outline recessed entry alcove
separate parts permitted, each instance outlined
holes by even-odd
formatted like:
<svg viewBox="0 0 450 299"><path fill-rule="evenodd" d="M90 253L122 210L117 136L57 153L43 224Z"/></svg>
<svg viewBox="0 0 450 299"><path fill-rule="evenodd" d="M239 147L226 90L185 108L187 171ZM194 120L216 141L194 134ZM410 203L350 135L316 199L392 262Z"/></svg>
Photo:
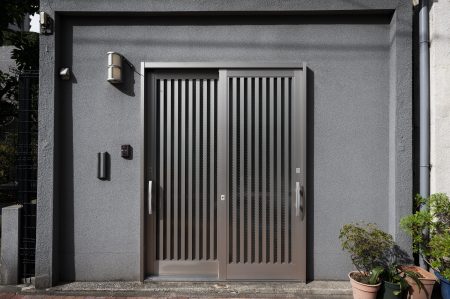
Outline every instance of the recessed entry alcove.
<svg viewBox="0 0 450 299"><path fill-rule="evenodd" d="M127 12L58 13L55 25L55 64L72 68L71 81L55 81L55 158L59 166L55 170L55 191L59 199L56 205L59 280L137 280L157 276L207 277L213 279L340 280L351 266L338 244L337 235L342 223L364 219L396 234L396 228L386 207L396 208L396 194L400 194L397 164L404 157L397 150L398 113L410 114L408 107L397 108L399 75L410 72L398 68L400 41L408 32L399 32L397 11L388 5L386 9L292 11L286 10L261 12L241 11L135 13ZM107 55L111 51L118 52L127 60L122 65L122 84L107 83ZM109 152L109 180L97 180L97 152ZM133 159L122 159L120 150L123 143L133 146ZM152 212L149 216L148 181L152 181ZM175 267L182 261L186 261L183 269ZM289 262L299 261L290 269Z"/></svg>

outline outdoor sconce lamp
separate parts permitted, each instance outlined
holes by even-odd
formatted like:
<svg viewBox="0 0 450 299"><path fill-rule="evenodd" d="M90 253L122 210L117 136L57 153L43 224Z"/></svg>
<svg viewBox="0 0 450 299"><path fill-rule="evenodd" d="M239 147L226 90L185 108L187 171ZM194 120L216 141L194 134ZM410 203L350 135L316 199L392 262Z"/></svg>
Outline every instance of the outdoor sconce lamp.
<svg viewBox="0 0 450 299"><path fill-rule="evenodd" d="M39 19L40 29L40 33L45 35L52 34L52 27L53 22L51 18L46 12L42 11L40 12L39 13Z"/></svg>
<svg viewBox="0 0 450 299"><path fill-rule="evenodd" d="M66 67L62 68L61 67L59 74L61 79L64 80L70 80L70 68Z"/></svg>
<svg viewBox="0 0 450 299"><path fill-rule="evenodd" d="M116 52L109 52L107 53L108 59L108 74L107 81L114 84L123 82L122 81L122 62L123 58L122 55Z"/></svg>

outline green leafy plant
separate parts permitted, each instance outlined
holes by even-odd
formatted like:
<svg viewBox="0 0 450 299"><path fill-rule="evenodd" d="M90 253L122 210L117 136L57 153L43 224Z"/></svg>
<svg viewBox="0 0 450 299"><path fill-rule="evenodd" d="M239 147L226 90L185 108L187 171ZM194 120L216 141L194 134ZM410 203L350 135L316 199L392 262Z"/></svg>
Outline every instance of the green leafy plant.
<svg viewBox="0 0 450 299"><path fill-rule="evenodd" d="M434 269L440 272L445 279L450 279L450 201L448 196L443 193L432 194L429 198L424 198L417 194L415 201L417 210L414 214L406 216L401 219L400 226L412 237L413 245L413 251L421 255L428 264Z"/></svg>
<svg viewBox="0 0 450 299"><path fill-rule="evenodd" d="M397 264L393 263L385 267L383 272L382 277L384 281L399 285L401 289L392 292L397 296L410 287L406 279L408 277L412 279L418 286L419 290L423 288L423 283L419 279L419 274L412 271L403 269Z"/></svg>
<svg viewBox="0 0 450 299"><path fill-rule="evenodd" d="M340 231L339 238L341 242L342 249L348 252L354 266L355 266L359 273L354 279L362 283L369 284L377 284L384 268L386 255L389 250L393 247L394 243L392 239L392 236L382 231L374 223L357 223L355 224L345 224Z"/></svg>
<svg viewBox="0 0 450 299"><path fill-rule="evenodd" d="M34 32L27 32L23 31L25 22L29 21L29 16L39 11L39 0L0 0L0 46L12 46L11 57L16 64L7 70L0 71L0 132L2 132L0 139L0 184L2 187L0 190L0 204L3 206L17 202L17 198L12 190L17 183L16 180L15 163L17 158L17 130L18 126L17 122L19 113L19 75L23 74L28 71L37 71L39 67L39 34ZM36 131L37 121L37 104L38 84L37 80L33 80L28 97L31 101L30 111L29 128L30 133ZM31 156L33 165L37 165L37 138L32 136L30 142Z"/></svg>
<svg viewBox="0 0 450 299"><path fill-rule="evenodd" d="M450 232L448 230L442 234L431 237L429 244L430 250L430 263L432 268L436 269L440 272L442 276L448 280L450 280Z"/></svg>
<svg viewBox="0 0 450 299"><path fill-rule="evenodd" d="M13 31L9 27L10 24L14 24L18 25L22 24L27 16L27 14L31 15L39 10L39 0L2 0L0 3L0 45L8 44L7 40L9 36Z"/></svg>

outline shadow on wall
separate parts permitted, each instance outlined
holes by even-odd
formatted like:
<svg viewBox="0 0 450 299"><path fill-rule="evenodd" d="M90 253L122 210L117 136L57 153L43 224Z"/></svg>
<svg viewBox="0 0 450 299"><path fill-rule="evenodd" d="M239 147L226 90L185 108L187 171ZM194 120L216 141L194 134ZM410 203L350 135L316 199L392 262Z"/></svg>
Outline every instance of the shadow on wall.
<svg viewBox="0 0 450 299"><path fill-rule="evenodd" d="M175 38L170 34L173 26L231 26L250 25L261 26L267 30L277 28L272 25L310 25L317 24L321 25L356 24L391 24L392 12L388 11L378 14L362 13L360 15L344 13L339 15L330 15L322 16L302 14L292 15L279 15L273 14L265 15L254 15L250 14L245 16L233 15L231 19L227 14L208 16L204 15L168 16L154 16L150 18L143 16L126 16L119 18L113 18L106 16L65 18L74 26L100 26L98 25L123 27L132 26L162 26L167 27L167 34L137 38L131 34L123 34L120 38L121 43L137 46L148 47L150 43L152 48L176 49L181 48L189 52L192 47L197 47L207 49L213 48L220 49L241 49L244 44L247 49L258 50L278 51L280 47L285 50L296 50L300 48L305 51L312 50L316 54L323 53L329 57L331 48L334 55L346 54L350 51L382 51L389 51L389 44L367 41L362 42L355 40L350 42L341 40L324 42L319 39L309 41L292 39L281 44L276 39L270 40L252 40L236 38L225 39L219 35L213 36L206 39L202 35L196 36L186 35ZM109 47L116 46L117 41L113 39L87 35L77 38L77 43L84 44L101 43Z"/></svg>
<svg viewBox="0 0 450 299"><path fill-rule="evenodd" d="M60 253L59 260L61 265L58 280L61 281L73 281L75 277L74 250L74 190L73 179L74 181L73 148L73 115L72 104L73 84L78 84L75 76L72 72L70 80L66 81L57 80L55 86L55 91L56 97L63 97L65 101L55 101L55 110L57 122L56 143L60 148L60 150L55 150L57 157L58 172L60 175L56 178L61 182L55 186L59 186L59 203L60 207L59 220L58 232L59 236L54 244L58 244ZM64 32L64 38L59 38L59 44L56 45L56 63L60 65L64 65L72 68L73 62L73 27L65 25L60 32Z"/></svg>
<svg viewBox="0 0 450 299"><path fill-rule="evenodd" d="M307 177L306 187L307 193L307 246L306 251L307 259L307 280L311 282L314 278L314 166L314 94L314 73L311 69L307 68L307 118L306 122L307 126L307 134L306 141L307 153L306 151L307 160L306 164L307 170L306 178Z"/></svg>
<svg viewBox="0 0 450 299"><path fill-rule="evenodd" d="M140 74L136 72L134 65L130 62L124 57L123 59L122 70L122 79L123 79L122 83L114 84L112 84L114 87L123 93L129 96L134 97L135 95L134 87L135 83L134 75L135 71L139 76Z"/></svg>

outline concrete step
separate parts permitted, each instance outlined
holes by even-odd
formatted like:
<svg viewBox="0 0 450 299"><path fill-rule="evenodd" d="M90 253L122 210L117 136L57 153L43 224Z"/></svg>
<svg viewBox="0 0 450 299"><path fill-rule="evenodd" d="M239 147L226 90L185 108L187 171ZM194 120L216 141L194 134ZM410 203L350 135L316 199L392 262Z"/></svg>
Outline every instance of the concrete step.
<svg viewBox="0 0 450 299"><path fill-rule="evenodd" d="M289 282L260 281L256 282L237 282L229 281L225 282L179 281L160 281L148 280L143 283L139 282L76 282L64 284L44 290L37 290L33 288L25 288L17 293L21 295L48 296L80 296L123 297L172 298L288 298L323 299L327 298L346 299L352 298L351 286L348 281L315 281L307 283Z"/></svg>

